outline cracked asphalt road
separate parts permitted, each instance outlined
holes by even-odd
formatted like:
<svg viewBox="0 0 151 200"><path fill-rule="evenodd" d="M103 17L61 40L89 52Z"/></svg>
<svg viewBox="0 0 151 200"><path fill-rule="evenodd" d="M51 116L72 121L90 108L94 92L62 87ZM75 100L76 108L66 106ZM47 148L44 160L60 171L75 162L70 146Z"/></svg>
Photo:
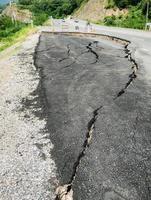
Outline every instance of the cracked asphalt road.
<svg viewBox="0 0 151 200"><path fill-rule="evenodd" d="M73 35L42 33L39 44L36 50L35 64L40 71L41 77L41 90L44 95L47 120L47 125L49 132L49 136L54 146L52 154L56 164L58 172L58 178L61 185L72 183L73 195L73 199L78 200L151 200L151 173L150 168L151 138L150 134L151 130L151 117L150 112L151 102L150 98L151 94L147 82L145 82L143 69L138 69L137 76L122 95L118 98L116 98L119 93L129 81L133 65L126 57L123 44L116 43L102 38L85 37ZM95 119L95 123L91 123L91 127L88 126L93 118L93 113L97 108L97 119ZM86 134L93 128L91 136Z"/></svg>

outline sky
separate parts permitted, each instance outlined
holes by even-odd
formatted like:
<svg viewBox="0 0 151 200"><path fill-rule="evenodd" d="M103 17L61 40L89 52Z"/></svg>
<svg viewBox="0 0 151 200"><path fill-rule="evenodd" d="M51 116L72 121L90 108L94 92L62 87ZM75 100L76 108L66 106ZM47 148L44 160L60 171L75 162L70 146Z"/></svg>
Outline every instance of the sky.
<svg viewBox="0 0 151 200"><path fill-rule="evenodd" d="M0 4L5 4L9 2L9 0L0 0Z"/></svg>

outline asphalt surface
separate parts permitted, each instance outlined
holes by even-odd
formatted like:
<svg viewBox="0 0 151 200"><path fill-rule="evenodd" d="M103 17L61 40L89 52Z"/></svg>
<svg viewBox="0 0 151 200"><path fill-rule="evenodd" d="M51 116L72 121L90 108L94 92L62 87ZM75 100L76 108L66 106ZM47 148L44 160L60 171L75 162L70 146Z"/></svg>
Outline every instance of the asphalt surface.
<svg viewBox="0 0 151 200"><path fill-rule="evenodd" d="M87 22L79 19L77 24L74 19L66 19L63 23L62 20L58 20L54 19L52 28L47 28L48 31L54 31L58 32L62 31L73 32L71 31L77 32L81 32L85 33L89 32L89 33L93 32L94 33L107 35L117 37L131 41L131 45L129 45L129 49L131 50L133 58L139 63L139 65L143 67L145 71L145 78L150 84L151 78L151 67L150 69L151 63L151 32L149 31L145 31L141 30L124 28L114 27L110 27L93 24L91 22L91 27L86 27ZM76 26L77 27L79 28L77 30Z"/></svg>
<svg viewBox="0 0 151 200"><path fill-rule="evenodd" d="M41 77L41 90L45 104L47 120L47 125L49 132L49 137L54 145L54 149L51 153L57 167L58 177L61 185L68 184L72 184L73 194L73 199L78 200L151 200L151 173L150 169L151 141L151 116L150 112L151 104L151 93L150 86L146 80L146 74L144 69L142 68L137 71L137 78L132 79L131 85L126 86L131 79L133 63L128 60L123 44L118 43L100 38L71 35L43 33L40 38L39 44L36 50L35 64L40 71ZM126 88L122 94L123 88Z"/></svg>

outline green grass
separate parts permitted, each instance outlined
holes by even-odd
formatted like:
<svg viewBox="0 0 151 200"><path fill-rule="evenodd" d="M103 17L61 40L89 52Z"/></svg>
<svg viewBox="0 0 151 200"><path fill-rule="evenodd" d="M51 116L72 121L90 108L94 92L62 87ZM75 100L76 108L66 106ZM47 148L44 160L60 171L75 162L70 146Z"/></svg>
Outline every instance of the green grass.
<svg viewBox="0 0 151 200"><path fill-rule="evenodd" d="M0 40L0 51L2 51L11 46L15 44L16 43L23 41L27 36L33 32L37 31L36 30L36 28L32 28L31 26L27 26L23 28L15 33Z"/></svg>

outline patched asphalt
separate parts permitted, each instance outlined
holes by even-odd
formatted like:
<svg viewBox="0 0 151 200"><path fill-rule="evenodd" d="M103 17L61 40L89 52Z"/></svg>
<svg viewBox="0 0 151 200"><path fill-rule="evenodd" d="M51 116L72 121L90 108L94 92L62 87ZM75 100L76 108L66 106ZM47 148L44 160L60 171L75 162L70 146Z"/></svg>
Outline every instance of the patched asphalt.
<svg viewBox="0 0 151 200"><path fill-rule="evenodd" d="M100 38L80 37L80 36L43 33L40 38L39 44L36 50L36 58L35 63L41 74L41 89L45 95L47 125L50 135L49 135L54 147L51 153L58 169L58 178L61 184L70 183L74 171L74 167L79 155L82 150L88 129L88 125L93 116L94 110L102 106L98 113L98 117L95 123L95 127L90 144L80 162L73 181L74 199L79 200L121 200L125 199L136 200L147 200L151 199L150 188L151 184L150 167L150 143L151 121L150 106L151 108L150 92L144 78L144 73L142 69L137 71L138 76L127 89L123 95L116 99L115 98L128 81L129 76L132 72L132 63L125 57L124 45L109 41Z"/></svg>

